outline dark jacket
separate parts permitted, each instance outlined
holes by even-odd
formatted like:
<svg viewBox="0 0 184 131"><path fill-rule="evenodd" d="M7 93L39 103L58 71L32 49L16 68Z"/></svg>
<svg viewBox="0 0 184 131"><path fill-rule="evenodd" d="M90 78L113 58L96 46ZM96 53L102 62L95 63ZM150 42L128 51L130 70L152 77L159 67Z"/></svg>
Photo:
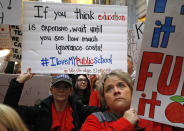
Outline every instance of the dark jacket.
<svg viewBox="0 0 184 131"><path fill-rule="evenodd" d="M50 131L52 123L52 106L53 98L54 97L50 96L42 101L41 102L41 103L35 106L19 106L18 104L23 88L24 84L21 84L16 81L16 79L12 79L11 81L4 100L4 104L6 104L14 108L19 114L24 121L28 128L35 131ZM75 128L72 130L77 131L78 131L88 115L89 115L93 112L95 112L99 110L95 107L84 106L79 103L73 103L70 99L69 101L73 110L73 123ZM34 128L29 128L32 127Z"/></svg>

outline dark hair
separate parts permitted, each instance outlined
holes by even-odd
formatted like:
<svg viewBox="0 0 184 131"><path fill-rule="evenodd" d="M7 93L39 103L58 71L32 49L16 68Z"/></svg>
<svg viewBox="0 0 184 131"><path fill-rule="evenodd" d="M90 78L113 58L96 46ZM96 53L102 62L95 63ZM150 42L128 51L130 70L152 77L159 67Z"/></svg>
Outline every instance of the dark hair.
<svg viewBox="0 0 184 131"><path fill-rule="evenodd" d="M79 76L82 75L86 78L87 82L87 86L85 90L84 91L82 99L82 104L88 105L89 104L89 100L91 92L91 89L90 82L86 74L78 74L73 77L74 78L73 81L73 85L74 91L72 95L74 97L78 95L79 95L79 90L77 86L77 81Z"/></svg>
<svg viewBox="0 0 184 131"><path fill-rule="evenodd" d="M92 86L95 91L96 87L96 83L95 85L96 81L100 80L97 78L96 77L93 81L93 85Z"/></svg>

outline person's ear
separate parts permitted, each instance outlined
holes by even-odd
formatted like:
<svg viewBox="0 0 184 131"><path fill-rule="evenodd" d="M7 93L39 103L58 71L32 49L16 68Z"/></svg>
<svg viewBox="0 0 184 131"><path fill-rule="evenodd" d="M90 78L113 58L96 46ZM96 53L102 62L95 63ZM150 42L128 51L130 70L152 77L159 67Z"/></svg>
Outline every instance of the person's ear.
<svg viewBox="0 0 184 131"><path fill-rule="evenodd" d="M70 91L70 95L71 95L73 90L71 86Z"/></svg>
<svg viewBox="0 0 184 131"><path fill-rule="evenodd" d="M51 94L53 90L53 87L51 87L50 90Z"/></svg>

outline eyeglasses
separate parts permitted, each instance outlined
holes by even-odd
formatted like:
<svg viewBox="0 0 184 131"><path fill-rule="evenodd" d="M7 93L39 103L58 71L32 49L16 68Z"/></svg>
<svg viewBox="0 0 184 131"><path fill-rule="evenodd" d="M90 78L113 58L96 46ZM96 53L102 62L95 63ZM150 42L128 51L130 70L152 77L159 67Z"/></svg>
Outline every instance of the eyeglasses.
<svg viewBox="0 0 184 131"><path fill-rule="evenodd" d="M80 79L76 80L79 82L83 82L87 83L87 80L85 79Z"/></svg>

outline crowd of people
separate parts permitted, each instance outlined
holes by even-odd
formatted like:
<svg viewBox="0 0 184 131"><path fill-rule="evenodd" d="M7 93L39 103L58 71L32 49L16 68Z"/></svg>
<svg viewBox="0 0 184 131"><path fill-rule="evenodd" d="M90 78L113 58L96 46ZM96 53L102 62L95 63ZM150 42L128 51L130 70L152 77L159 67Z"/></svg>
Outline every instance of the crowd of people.
<svg viewBox="0 0 184 131"><path fill-rule="evenodd" d="M65 74L53 75L52 80L50 84L50 93L52 94L35 105L31 106L19 105L19 101L24 87L24 84L34 76L31 72L31 68L28 68L26 73L17 75L19 77L13 78L10 82L9 87L7 91L4 99L3 104L0 104L0 131L80 131L131 131L135 130L156 131L184 131L184 129L163 124L139 118L139 117L136 111L133 107L130 107L132 97L134 80L135 78L135 70L133 70L132 60L128 56L128 73L124 72L121 70L114 70L108 74L104 73L96 75L92 78L85 74L81 74L73 75Z"/></svg>

